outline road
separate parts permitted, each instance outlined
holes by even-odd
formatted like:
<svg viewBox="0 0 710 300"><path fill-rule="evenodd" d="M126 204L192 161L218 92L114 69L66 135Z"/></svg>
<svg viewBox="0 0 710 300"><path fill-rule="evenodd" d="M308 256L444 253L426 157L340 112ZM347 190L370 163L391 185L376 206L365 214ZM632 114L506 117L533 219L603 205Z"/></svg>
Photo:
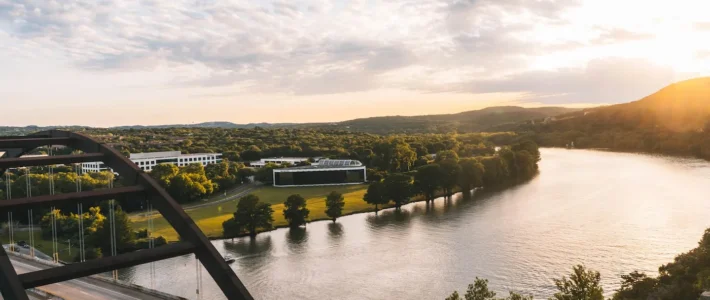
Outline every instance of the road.
<svg viewBox="0 0 710 300"><path fill-rule="evenodd" d="M156 300L163 299L142 292L116 285L89 277L38 287L39 289L54 295L65 299L78 300L108 300L112 299L123 300ZM48 268L48 266L29 260L12 255L11 259L16 271L20 274ZM36 297L32 299L41 299Z"/></svg>
<svg viewBox="0 0 710 300"><path fill-rule="evenodd" d="M242 185L232 190L228 191L228 195L222 199L210 201L204 203L200 203L191 205L186 205L182 207L186 211L202 207L209 206L226 202L236 199L245 195L249 193L255 189L263 185L262 183L250 183Z"/></svg>

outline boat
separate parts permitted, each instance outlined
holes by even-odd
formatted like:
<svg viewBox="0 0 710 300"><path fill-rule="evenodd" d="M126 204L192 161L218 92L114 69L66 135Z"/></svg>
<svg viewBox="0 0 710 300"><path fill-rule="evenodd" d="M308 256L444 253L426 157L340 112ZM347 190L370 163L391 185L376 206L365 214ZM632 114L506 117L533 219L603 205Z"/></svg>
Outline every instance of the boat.
<svg viewBox="0 0 710 300"><path fill-rule="evenodd" d="M229 255L226 255L224 258L225 262L228 264L232 264L235 260L234 258Z"/></svg>

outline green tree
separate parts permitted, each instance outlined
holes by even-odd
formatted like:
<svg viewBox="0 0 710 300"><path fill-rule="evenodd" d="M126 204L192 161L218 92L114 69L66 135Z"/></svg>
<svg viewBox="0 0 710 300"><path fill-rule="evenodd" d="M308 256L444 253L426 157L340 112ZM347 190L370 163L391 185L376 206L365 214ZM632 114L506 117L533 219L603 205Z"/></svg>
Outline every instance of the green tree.
<svg viewBox="0 0 710 300"><path fill-rule="evenodd" d="M445 300L513 300L533 300L533 295L521 295L517 293L513 292L509 292L509 296L505 298L497 298L495 292L489 290L488 285L488 280L476 277L474 284L469 284L466 293L462 299L457 291L455 291L448 297Z"/></svg>
<svg viewBox="0 0 710 300"><path fill-rule="evenodd" d="M481 159L485 171L483 175L483 186L490 187L502 184L508 179L508 168L506 163L498 154L493 156L485 157Z"/></svg>
<svg viewBox="0 0 710 300"><path fill-rule="evenodd" d="M236 151L227 151L223 152L223 158L230 161L231 162L236 162L240 160L240 156L238 152Z"/></svg>
<svg viewBox="0 0 710 300"><path fill-rule="evenodd" d="M459 183L459 177L461 172L461 168L457 162L452 160L444 160L439 163L441 176L440 181L441 186L447 196L452 195L454 187Z"/></svg>
<svg viewBox="0 0 710 300"><path fill-rule="evenodd" d="M257 233L257 228L271 229L273 221L273 210L270 204L266 203L260 202L258 197L252 194L248 194L248 195L241 197L237 205L237 209L233 218L235 223L232 225L237 228L237 232L247 231L251 237L255 237ZM233 228L229 230L234 230Z"/></svg>
<svg viewBox="0 0 710 300"><path fill-rule="evenodd" d="M411 148L409 144L405 143L399 143L394 146L394 156L397 161L397 169L401 171L409 171L412 166L417 158L416 152Z"/></svg>
<svg viewBox="0 0 710 300"><path fill-rule="evenodd" d="M233 172L230 173L230 162L226 161L222 161L222 162L205 166L205 173L207 178L213 182L217 184L218 190L226 190L234 186L237 182L237 176L233 174Z"/></svg>
<svg viewBox="0 0 710 300"><path fill-rule="evenodd" d="M485 169L483 165L477 159L471 158L466 158L459 161L460 171L458 178L458 184L462 191L466 192L471 190L474 188L482 186L483 182L483 176Z"/></svg>
<svg viewBox="0 0 710 300"><path fill-rule="evenodd" d="M238 171L238 175L240 182L245 183L249 180L248 178L256 175L256 170L253 168L247 167L243 167L245 168L240 168Z"/></svg>
<svg viewBox="0 0 710 300"><path fill-rule="evenodd" d="M476 277L474 284L469 284L466 293L463 298L466 300L495 300L496 293L488 289L488 279L480 279ZM457 291L455 291L445 300L461 300L461 299Z"/></svg>
<svg viewBox="0 0 710 300"><path fill-rule="evenodd" d="M273 183L273 170L276 169L283 168L283 166L282 165L278 165L271 163L270 163L256 170L255 179L255 180L259 181L263 183L269 184Z"/></svg>
<svg viewBox="0 0 710 300"><path fill-rule="evenodd" d="M393 174L384 179L384 184L387 198L391 200L395 203L395 207L398 209L407 202L412 192L412 179L409 175L398 173L397 174Z"/></svg>
<svg viewBox="0 0 710 300"><path fill-rule="evenodd" d="M521 151L527 151L532 157L536 163L540 160L541 156L540 158L539 146L534 142L530 140L526 139L525 139L511 146L511 150L516 152Z"/></svg>
<svg viewBox="0 0 710 300"><path fill-rule="evenodd" d="M200 199L212 193L213 191L213 184L204 175L184 173L180 173L172 178L169 186L167 190L179 203L189 203Z"/></svg>
<svg viewBox="0 0 710 300"><path fill-rule="evenodd" d="M283 215L288 222L290 227L293 228L305 225L308 219L309 211L307 208L306 200L299 194L293 194L295 195L290 195L284 203Z"/></svg>
<svg viewBox="0 0 710 300"><path fill-rule="evenodd" d="M135 248L135 233L132 228L132 224L127 214L122 209L120 205L114 205L114 226L115 238L117 253L123 253L131 251ZM106 216L98 225L95 232L90 237L92 246L100 248L102 253L107 254L111 254L111 228L108 215L110 202L106 201L101 204L101 211L106 212Z"/></svg>
<svg viewBox="0 0 710 300"><path fill-rule="evenodd" d="M255 145L250 145L247 149L240 154L241 158L245 161L255 161L260 159L262 155L262 152L260 148Z"/></svg>
<svg viewBox="0 0 710 300"><path fill-rule="evenodd" d="M363 200L367 203L375 206L375 210L377 213L379 205L386 205L390 201L387 195L387 191L383 182L376 181L370 184L363 198Z"/></svg>
<svg viewBox="0 0 710 300"><path fill-rule="evenodd" d="M159 164L154 167L150 173L150 176L157 181L164 188L168 188L173 177L177 175L179 171L178 167L172 164Z"/></svg>
<svg viewBox="0 0 710 300"><path fill-rule="evenodd" d="M444 161L447 161L458 162L459 158L458 154L455 151L451 150L445 150L437 152L435 162L440 163Z"/></svg>
<svg viewBox="0 0 710 300"><path fill-rule="evenodd" d="M453 189L457 184L459 180L460 167L458 164L459 158L456 152L451 150L438 151L435 161L439 164L441 176L440 180L440 184L446 195L449 196L453 193Z"/></svg>
<svg viewBox="0 0 710 300"><path fill-rule="evenodd" d="M438 164L430 164L421 167L417 169L414 175L414 185L420 193L421 192L424 196L426 201L434 200L436 192L441 186L442 170Z"/></svg>
<svg viewBox="0 0 710 300"><path fill-rule="evenodd" d="M588 270L582 265L573 266L573 271L568 278L564 277L554 280L556 286L559 291L550 298L552 300L604 300L603 293L603 289L600 285L600 275L598 271Z"/></svg>
<svg viewBox="0 0 710 300"><path fill-rule="evenodd" d="M242 231L242 229L239 223L240 222L237 222L235 218L230 218L222 223L223 231L223 237L226 238L232 238L236 237L240 235Z"/></svg>
<svg viewBox="0 0 710 300"><path fill-rule="evenodd" d="M658 283L657 279L648 277L645 273L642 273L635 271L626 275L621 275L622 280L620 288L613 296L612 300L646 300L652 294Z"/></svg>
<svg viewBox="0 0 710 300"><path fill-rule="evenodd" d="M333 191L327 195L325 203L326 205L326 210L325 212L327 216L331 218L334 223L338 217L342 216L343 208L345 204L343 195L337 191Z"/></svg>

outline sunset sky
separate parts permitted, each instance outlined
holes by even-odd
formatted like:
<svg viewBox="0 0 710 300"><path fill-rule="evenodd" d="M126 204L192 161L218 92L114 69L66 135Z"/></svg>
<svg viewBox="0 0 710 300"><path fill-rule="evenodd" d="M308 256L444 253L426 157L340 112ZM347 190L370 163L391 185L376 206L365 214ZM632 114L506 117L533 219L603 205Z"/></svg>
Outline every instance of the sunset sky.
<svg viewBox="0 0 710 300"><path fill-rule="evenodd" d="M499 105L544 106L588 106L636 100L674 81L710 74L710 0L655 1L651 0L403 0L369 1L325 0L258 1L160 0L147 1L91 0L84 1L0 0L0 125L62 125L75 124L95 126L190 123L209 121L254 122L321 122L373 116L448 113Z"/></svg>

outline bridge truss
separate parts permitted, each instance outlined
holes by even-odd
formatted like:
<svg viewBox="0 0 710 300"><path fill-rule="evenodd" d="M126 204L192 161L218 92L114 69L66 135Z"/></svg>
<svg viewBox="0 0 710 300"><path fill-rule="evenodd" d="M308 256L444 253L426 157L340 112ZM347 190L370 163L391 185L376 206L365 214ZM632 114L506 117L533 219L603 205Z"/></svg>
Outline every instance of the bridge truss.
<svg viewBox="0 0 710 300"><path fill-rule="evenodd" d="M5 250L0 246L0 291L5 299L28 300L25 289L46 285L142 264L194 253L228 299L253 299L247 289L208 239L174 199L152 178L119 152L82 134L56 130L51 130L24 136L0 137L0 153L5 152L4 156L0 156L0 177L8 168L57 165L100 161L120 175L123 185L116 188L11 199L0 201L0 211L4 212L20 209L27 209L45 206L114 199L118 197L146 197L181 237L181 241L146 250L121 254L18 275L15 271ZM84 152L80 154L25 157L20 156L39 147L60 145Z"/></svg>

